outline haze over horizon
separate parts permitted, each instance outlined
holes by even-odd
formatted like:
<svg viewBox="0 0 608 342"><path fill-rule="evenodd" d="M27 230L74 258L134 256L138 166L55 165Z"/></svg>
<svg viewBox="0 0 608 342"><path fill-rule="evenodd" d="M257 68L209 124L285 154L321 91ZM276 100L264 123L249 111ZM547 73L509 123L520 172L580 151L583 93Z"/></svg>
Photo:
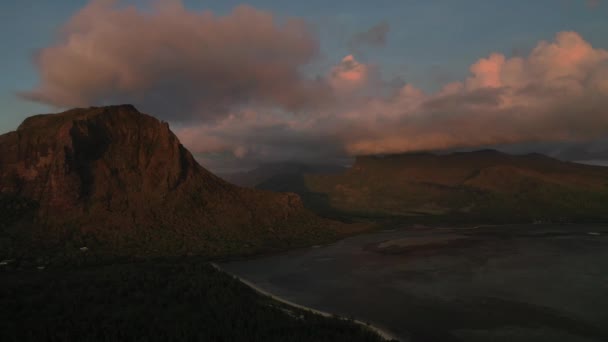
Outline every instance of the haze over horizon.
<svg viewBox="0 0 608 342"><path fill-rule="evenodd" d="M608 32L608 3L578 0L525 2L448 1L383 1L378 5L339 1L329 7L316 1L295 4L269 0L241 4L233 1L67 1L57 5L28 0L26 5L1 4L0 12L7 14L0 27L5 49L0 95L4 105L0 123L0 132L13 131L21 120L34 113L56 112L69 108L130 102L145 112L170 122L182 142L211 170L241 169L266 162L287 160L336 162L357 154L396 153L412 151L496 147L507 151L548 153L569 160L608 159L608 43L604 38Z"/></svg>

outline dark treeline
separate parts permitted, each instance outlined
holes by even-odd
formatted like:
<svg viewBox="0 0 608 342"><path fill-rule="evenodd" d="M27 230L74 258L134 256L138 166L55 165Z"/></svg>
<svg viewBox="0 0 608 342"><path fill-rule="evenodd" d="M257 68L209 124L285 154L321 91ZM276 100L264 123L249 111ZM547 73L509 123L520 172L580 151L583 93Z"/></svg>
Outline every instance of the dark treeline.
<svg viewBox="0 0 608 342"><path fill-rule="evenodd" d="M290 307L258 294L232 277L215 269L205 262L194 259L176 261L151 261L94 267L80 267L76 269L8 270L0 271L0 341L227 341L382 341L379 336L362 326L340 318L328 318Z"/></svg>

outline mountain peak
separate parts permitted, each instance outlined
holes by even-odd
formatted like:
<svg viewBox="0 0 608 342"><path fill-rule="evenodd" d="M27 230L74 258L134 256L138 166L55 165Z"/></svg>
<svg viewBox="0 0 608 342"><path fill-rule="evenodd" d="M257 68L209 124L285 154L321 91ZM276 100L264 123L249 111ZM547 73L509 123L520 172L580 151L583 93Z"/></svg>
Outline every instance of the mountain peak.
<svg viewBox="0 0 608 342"><path fill-rule="evenodd" d="M107 209L125 204L116 195L134 190L147 195L161 196L187 178L202 170L169 129L168 125L148 115L141 113L131 105L79 108L56 114L39 115L26 119L15 132L3 136L3 147L7 149L0 158L4 166L0 172L0 192L13 192L40 202L41 207L48 211L57 210L81 210L104 198Z"/></svg>
<svg viewBox="0 0 608 342"><path fill-rule="evenodd" d="M205 236L228 234L232 239L242 242L248 237L252 246L269 236L267 229L272 228L275 236L289 239L311 233L298 230L287 238L278 227L291 226L285 223L293 218L312 217L303 207L298 197L293 194L278 194L240 188L227 183L200 166L169 128L168 124L140 112L131 105L79 108L56 114L39 115L26 119L17 130L0 136L0 195L11 195L38 203L37 220L48 226L68 228L94 236L98 240L108 244L108 235L131 236L144 227L153 232L154 239L180 240L179 245L198 250L208 245L201 239ZM253 236L248 230L257 231L260 236ZM191 241L184 241L186 235Z"/></svg>

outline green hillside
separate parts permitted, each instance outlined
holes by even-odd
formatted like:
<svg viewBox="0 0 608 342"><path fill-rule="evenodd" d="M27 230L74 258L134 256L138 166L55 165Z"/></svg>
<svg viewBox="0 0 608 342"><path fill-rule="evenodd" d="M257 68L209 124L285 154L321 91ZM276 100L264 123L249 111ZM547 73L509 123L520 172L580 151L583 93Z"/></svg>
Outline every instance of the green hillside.
<svg viewBox="0 0 608 342"><path fill-rule="evenodd" d="M325 210L332 210L348 216L371 217L397 217L412 221L433 221L450 222L467 221L490 222L549 222L608 221L608 168L564 162L536 154L516 156L488 150L466 153L456 153L448 155L416 154L359 157L351 168L344 173L329 175L307 175L304 180L310 199L313 195L325 201Z"/></svg>

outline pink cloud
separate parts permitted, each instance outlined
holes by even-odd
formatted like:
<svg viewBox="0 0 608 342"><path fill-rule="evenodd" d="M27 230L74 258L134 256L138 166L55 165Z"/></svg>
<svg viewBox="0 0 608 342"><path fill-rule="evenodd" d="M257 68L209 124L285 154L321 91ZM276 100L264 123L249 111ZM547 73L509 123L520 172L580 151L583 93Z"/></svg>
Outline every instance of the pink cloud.
<svg viewBox="0 0 608 342"><path fill-rule="evenodd" d="M471 65L471 76L464 81L446 84L438 93L428 94L408 83L388 96L372 96L350 95L310 115L300 116L287 116L276 113L236 114L220 122L197 127L199 144L192 143L196 151L205 152L215 145L205 143L209 137L215 137L225 143L223 150L231 154L240 146L248 146L247 155L253 158L279 160L287 157L297 144L311 153L328 150L337 155L341 153L355 154L397 153L401 152L541 141L576 141L592 139L608 133L608 52L591 46L574 32L557 33L554 41L538 43L528 56L508 58L495 52ZM343 89L344 83L357 83L365 78L359 76L365 68L351 56L346 56L330 73L334 89ZM276 139L261 138L259 132L266 132ZM355 68L343 68L345 62ZM288 145L281 141L292 141Z"/></svg>
<svg viewBox="0 0 608 342"><path fill-rule="evenodd" d="M467 84L469 88L488 87L498 88L502 85L501 80L501 72L505 62L505 56L501 54L495 53L486 58L483 58L471 66L470 71L475 75L469 79Z"/></svg>
<svg viewBox="0 0 608 342"><path fill-rule="evenodd" d="M332 68L329 77L328 76L329 83L336 92L349 92L360 88L366 85L370 79L372 72L371 67L357 61L353 55L347 55L342 59L340 63Z"/></svg>
<svg viewBox="0 0 608 342"><path fill-rule="evenodd" d="M60 38L55 44L40 51L36 59L41 81L37 88L23 95L27 98L61 107L82 106L112 102L132 102L158 112L174 109L172 115L207 115L225 111L234 105L277 105L293 111L324 98L324 85L301 76L299 68L309 63L317 55L318 43L302 20L295 18L276 18L273 14L246 6L239 6L226 16L218 16L211 12L193 12L185 10L180 1L161 1L152 11L143 11L131 6L118 6L116 1L98 0L92 2L72 17L61 29Z"/></svg>
<svg viewBox="0 0 608 342"><path fill-rule="evenodd" d="M552 41L540 41L526 57L509 57L497 52L473 62L467 79L447 84L437 93L425 93L412 84L391 88L382 79L377 67L348 55L316 79L307 77L299 71L317 58L319 43L304 21L295 18L279 18L268 12L241 5L223 17L210 12L187 11L177 0L159 2L153 10L143 11L131 6L117 6L116 1L96 0L74 15L63 27L57 42L39 52L36 62L41 83L33 90L24 94L27 98L61 107L82 106L120 102L134 103L146 111L170 121L188 123L177 131L184 144L198 153L227 155L240 159L274 160L351 154L388 153L523 142L589 140L608 133L608 51L595 48L575 32L559 32Z"/></svg>
<svg viewBox="0 0 608 342"><path fill-rule="evenodd" d="M374 127L370 127L369 121L361 125L363 132L351 135L344 133L346 149L352 154L382 153L440 149L458 147L541 141L570 141L592 139L608 133L608 84L604 76L608 74L608 51L594 48L576 32L559 32L553 42L540 42L526 58L517 57L507 58L501 54L495 53L474 63L470 68L472 75L463 83L450 83L436 94L411 96L416 93L409 84L393 99L377 101L348 115L354 118L366 118L372 112L376 118Z"/></svg>
<svg viewBox="0 0 608 342"><path fill-rule="evenodd" d="M354 55L348 55L342 59L341 63L333 69L332 76L338 80L343 81L342 80L355 83L363 82L366 76L367 72L367 68L363 65L355 60Z"/></svg>

